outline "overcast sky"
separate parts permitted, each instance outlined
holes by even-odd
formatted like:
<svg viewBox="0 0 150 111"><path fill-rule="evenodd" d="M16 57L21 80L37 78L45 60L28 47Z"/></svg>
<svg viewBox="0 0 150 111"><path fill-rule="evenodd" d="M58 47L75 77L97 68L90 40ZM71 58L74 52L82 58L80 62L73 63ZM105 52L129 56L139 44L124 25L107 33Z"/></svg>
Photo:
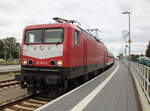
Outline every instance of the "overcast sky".
<svg viewBox="0 0 150 111"><path fill-rule="evenodd" d="M40 24L45 24L51 22L55 22L50 18L56 17L60 17L68 19L73 19L77 20L81 23L83 28L99 28L102 32L98 34L102 40L113 53L117 54L122 52L124 45L124 41L121 36L121 32L124 30L128 30L128 15L122 15L121 13L124 11L131 11L131 37L133 41L132 46L132 53L138 54L145 53L145 50L150 39L150 0L0 0L0 38L15 36L18 41L21 41L23 28L27 25Z"/></svg>

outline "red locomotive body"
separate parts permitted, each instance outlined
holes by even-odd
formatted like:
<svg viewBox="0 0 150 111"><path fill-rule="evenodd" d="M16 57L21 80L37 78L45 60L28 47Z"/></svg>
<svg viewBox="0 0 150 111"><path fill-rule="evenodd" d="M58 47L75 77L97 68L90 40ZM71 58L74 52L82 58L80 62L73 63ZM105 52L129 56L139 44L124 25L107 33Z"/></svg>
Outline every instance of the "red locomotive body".
<svg viewBox="0 0 150 111"><path fill-rule="evenodd" d="M16 79L20 80L22 88L26 88L27 86L28 91L33 92L38 91L42 91L46 89L51 86L58 86L62 87L67 88L68 82L68 80L71 80L75 78L82 77L90 73L97 71L106 67L110 64L109 54L104 44L96 39L90 34L81 28L72 24L66 23L58 23L56 24L49 24L41 25L27 26L24 30L23 40L22 45L20 57L21 57L21 76L16 76ZM115 59L111 60L111 65L115 61L113 60Z"/></svg>

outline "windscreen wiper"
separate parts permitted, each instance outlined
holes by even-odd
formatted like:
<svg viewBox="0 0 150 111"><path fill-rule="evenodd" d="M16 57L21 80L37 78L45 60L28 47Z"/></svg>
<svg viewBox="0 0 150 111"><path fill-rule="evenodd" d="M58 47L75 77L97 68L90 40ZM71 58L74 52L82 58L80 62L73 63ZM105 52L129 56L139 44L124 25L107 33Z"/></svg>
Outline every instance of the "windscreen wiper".
<svg viewBox="0 0 150 111"><path fill-rule="evenodd" d="M63 38L63 34L61 34L61 36L57 43L55 44L57 45L62 42Z"/></svg>

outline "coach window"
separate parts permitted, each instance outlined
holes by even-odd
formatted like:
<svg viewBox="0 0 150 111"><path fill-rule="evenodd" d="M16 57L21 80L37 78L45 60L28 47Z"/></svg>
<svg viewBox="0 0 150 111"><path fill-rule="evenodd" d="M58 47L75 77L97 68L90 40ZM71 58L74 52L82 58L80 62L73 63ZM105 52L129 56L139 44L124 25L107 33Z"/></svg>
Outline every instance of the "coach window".
<svg viewBox="0 0 150 111"><path fill-rule="evenodd" d="M80 32L76 31L74 33L74 43L75 45L79 45L80 43L79 33Z"/></svg>

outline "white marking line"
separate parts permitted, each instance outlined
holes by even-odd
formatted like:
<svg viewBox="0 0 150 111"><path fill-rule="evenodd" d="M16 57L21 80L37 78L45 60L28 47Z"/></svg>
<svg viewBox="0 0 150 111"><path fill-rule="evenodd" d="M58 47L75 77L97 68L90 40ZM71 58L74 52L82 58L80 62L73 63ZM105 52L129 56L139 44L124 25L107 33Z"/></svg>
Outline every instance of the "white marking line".
<svg viewBox="0 0 150 111"><path fill-rule="evenodd" d="M110 72L108 71L112 69L111 68L109 69L98 76L94 78L80 86L65 94L59 97L44 105L33 111L39 111L48 106L49 106L54 103L58 101L68 95L83 87L87 84L88 84L93 81L100 77L107 72ZM118 65L118 62L117 63Z"/></svg>
<svg viewBox="0 0 150 111"><path fill-rule="evenodd" d="M110 76L109 76L97 87L89 94L82 100L74 107L70 110L72 111L81 111L93 100L96 96L106 85L112 78L117 71L119 67L119 64L118 64L116 69L112 72Z"/></svg>

